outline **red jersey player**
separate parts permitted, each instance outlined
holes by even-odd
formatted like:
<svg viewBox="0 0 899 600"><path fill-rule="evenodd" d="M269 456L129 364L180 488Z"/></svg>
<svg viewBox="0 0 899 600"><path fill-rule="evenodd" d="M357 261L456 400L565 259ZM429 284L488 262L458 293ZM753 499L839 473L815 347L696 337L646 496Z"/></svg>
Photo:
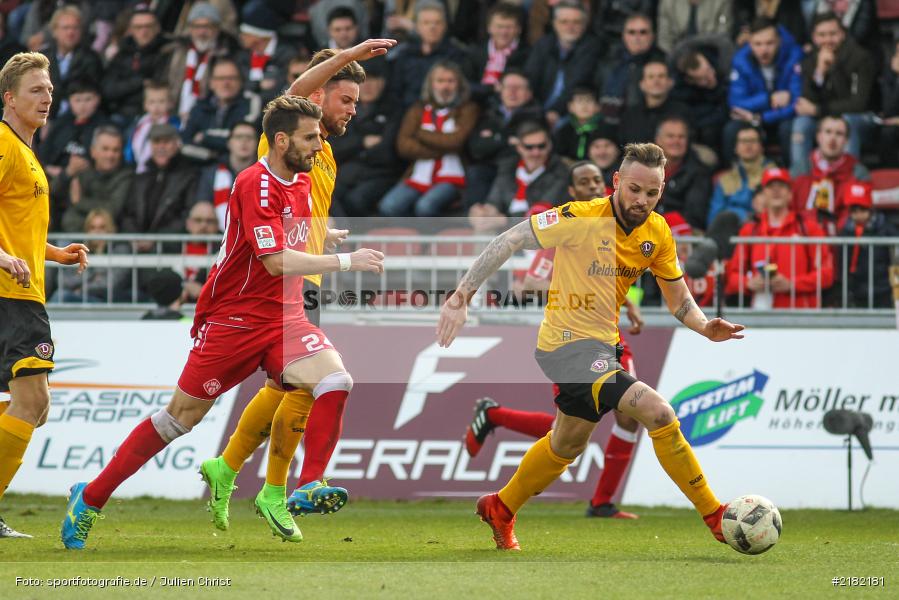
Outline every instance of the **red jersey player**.
<svg viewBox="0 0 899 600"><path fill-rule="evenodd" d="M229 198L227 224L221 251L201 292L192 331L193 347L169 405L140 423L123 442L106 468L92 481L72 486L60 537L69 549L82 549L90 530L113 491L172 441L190 431L203 418L219 395L234 387L260 367L285 389L309 389L314 397L347 396L353 382L327 337L304 317L302 295L302 275L339 271L383 271L383 253L364 248L350 254L320 256L304 253L311 217L309 171L321 146L319 123L322 109L304 98L283 96L268 103L263 120L263 130L270 144L268 155L238 175ZM265 518L274 534L292 542L303 538L286 508L285 486L272 490L268 483L256 499L257 512Z"/></svg>
<svg viewBox="0 0 899 600"><path fill-rule="evenodd" d="M636 443L639 422L615 410L615 424L604 452L604 467L592 499L586 513L588 517L601 517L627 519L636 519L638 515L619 510L612 501L631 460ZM465 435L466 450L472 458L479 452L488 434L497 427L503 427L540 439L552 429L554 414L548 413L513 410L499 405L494 399L485 397L477 400L474 415ZM605 186L601 171L595 164L589 161L579 161L570 168L569 194L573 200L590 200L604 194ZM555 248L537 250L520 287L522 291L540 291L548 289L552 274ZM625 339L621 337L620 364L636 378L635 364L629 347ZM636 306L626 300L625 306L632 325L629 332L635 335L639 333L642 326L642 320ZM554 396L559 392L554 383Z"/></svg>

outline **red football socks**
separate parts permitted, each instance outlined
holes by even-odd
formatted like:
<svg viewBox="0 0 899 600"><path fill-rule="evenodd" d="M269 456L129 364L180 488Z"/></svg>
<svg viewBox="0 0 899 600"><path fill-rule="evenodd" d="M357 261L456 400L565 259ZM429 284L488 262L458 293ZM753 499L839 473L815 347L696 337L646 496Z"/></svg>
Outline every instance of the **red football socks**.
<svg viewBox="0 0 899 600"><path fill-rule="evenodd" d="M307 422L304 437L304 461L297 488L316 480L321 480L339 439L342 429L342 418L349 392L343 390L334 390L323 394L316 398Z"/></svg>
<svg viewBox="0 0 899 600"><path fill-rule="evenodd" d="M617 491L633 455L635 441L630 441L616 435L617 426L610 436L604 454L604 467L591 502L592 506L598 506L612 502L612 498Z"/></svg>
<svg viewBox="0 0 899 600"><path fill-rule="evenodd" d="M487 416L491 423L538 439L544 437L552 428L555 416L551 414L539 412L520 411L501 407L496 407L487 410Z"/></svg>
<svg viewBox="0 0 899 600"><path fill-rule="evenodd" d="M149 417L135 428L118 449L110 462L97 477L86 486L83 493L83 501L93 508L101 509L118 486L132 475L154 456L169 444L160 437Z"/></svg>

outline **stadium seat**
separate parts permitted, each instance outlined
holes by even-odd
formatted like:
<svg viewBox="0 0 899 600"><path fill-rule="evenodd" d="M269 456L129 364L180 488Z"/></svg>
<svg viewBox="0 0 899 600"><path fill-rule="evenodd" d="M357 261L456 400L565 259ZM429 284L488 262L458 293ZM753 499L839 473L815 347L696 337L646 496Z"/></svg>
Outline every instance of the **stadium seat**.
<svg viewBox="0 0 899 600"><path fill-rule="evenodd" d="M871 171L871 177L873 192L873 203L875 208L888 210L899 209L899 169L876 169Z"/></svg>
<svg viewBox="0 0 899 600"><path fill-rule="evenodd" d="M366 243L365 246L380 251L389 256L409 256L421 254L421 243L417 242L398 242L378 242ZM414 236L421 235L419 231L413 228L403 227L382 227L369 230L365 235L382 237L397 236Z"/></svg>
<svg viewBox="0 0 899 600"><path fill-rule="evenodd" d="M433 253L438 256L455 256L459 255L468 256L473 256L478 253L477 244L473 242L471 243L451 242L433 243ZM463 227L457 227L455 228L446 228L436 233L436 236L471 236L475 235L474 229Z"/></svg>

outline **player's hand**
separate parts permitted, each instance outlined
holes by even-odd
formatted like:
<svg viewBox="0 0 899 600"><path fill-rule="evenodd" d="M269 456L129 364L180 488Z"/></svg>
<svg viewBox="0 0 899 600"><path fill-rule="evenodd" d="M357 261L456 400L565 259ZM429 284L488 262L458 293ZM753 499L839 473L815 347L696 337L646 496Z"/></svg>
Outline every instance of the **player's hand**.
<svg viewBox="0 0 899 600"><path fill-rule="evenodd" d="M745 336L739 333L745 329L743 325L734 324L720 318L714 318L706 323L702 332L705 337L712 341L718 342L733 339L743 339Z"/></svg>
<svg viewBox="0 0 899 600"><path fill-rule="evenodd" d="M436 332L438 340L439 347L449 347L467 320L467 312L468 310L466 298L456 290L447 300L441 308L439 320Z"/></svg>
<svg viewBox="0 0 899 600"><path fill-rule="evenodd" d="M77 271L78 274L82 273L88 266L88 262L87 255L90 251L86 245L78 243L68 244L65 248L57 248L58 252L54 252L54 256L50 259L58 263L66 265L70 265L79 264Z"/></svg>
<svg viewBox="0 0 899 600"><path fill-rule="evenodd" d="M626 304L626 314L631 324L628 330L629 333L633 335L638 335L642 330L644 323L641 312L638 306L632 302Z"/></svg>
<svg viewBox="0 0 899 600"><path fill-rule="evenodd" d="M346 50L341 53L354 61L363 61L386 54L389 50L397 45L397 40L391 39L369 39L361 43Z"/></svg>
<svg viewBox="0 0 899 600"><path fill-rule="evenodd" d="M350 271L363 271L381 273L384 271L384 254L376 250L366 248L362 248L351 253L350 256L351 262Z"/></svg>
<svg viewBox="0 0 899 600"><path fill-rule="evenodd" d="M328 228L325 239L324 246L326 252L334 252L346 239L349 233L349 230Z"/></svg>
<svg viewBox="0 0 899 600"><path fill-rule="evenodd" d="M30 287L30 281L31 273L26 261L2 252L0 252L0 269L8 273L16 283L24 288Z"/></svg>

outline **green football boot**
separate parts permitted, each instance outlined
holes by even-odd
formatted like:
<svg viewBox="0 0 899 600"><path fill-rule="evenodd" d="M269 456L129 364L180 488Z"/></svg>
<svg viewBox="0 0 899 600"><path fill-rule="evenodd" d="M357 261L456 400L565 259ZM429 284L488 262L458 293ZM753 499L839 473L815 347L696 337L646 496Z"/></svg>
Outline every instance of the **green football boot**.
<svg viewBox="0 0 899 600"><path fill-rule="evenodd" d="M266 483L255 499L256 513L265 519L274 535L281 537L283 541L299 542L303 539L301 533L292 516L286 508L286 486L273 486Z"/></svg>
<svg viewBox="0 0 899 600"><path fill-rule="evenodd" d="M201 476L209 487L210 495L208 502L208 509L212 513L214 526L223 531L229 529L229 504L232 493L238 487L233 484L238 474L230 468L221 456L216 458L207 460L202 463L200 469Z"/></svg>

